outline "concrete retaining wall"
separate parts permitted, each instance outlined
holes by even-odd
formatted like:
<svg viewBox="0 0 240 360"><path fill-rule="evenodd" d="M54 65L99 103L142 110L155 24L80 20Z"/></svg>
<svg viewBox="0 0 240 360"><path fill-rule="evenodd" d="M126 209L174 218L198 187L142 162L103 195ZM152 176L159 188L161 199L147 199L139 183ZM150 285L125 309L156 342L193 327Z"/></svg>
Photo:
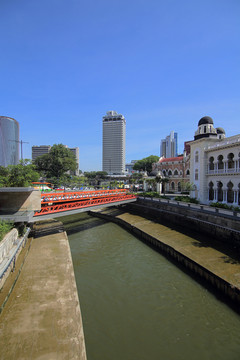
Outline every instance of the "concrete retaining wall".
<svg viewBox="0 0 240 360"><path fill-rule="evenodd" d="M8 256L13 246L17 244L18 237L18 233L17 229L13 229L7 234L6 234L2 241L0 243L0 264L2 263L4 259Z"/></svg>
<svg viewBox="0 0 240 360"><path fill-rule="evenodd" d="M210 271L197 263L190 258L184 255L170 246L161 242L161 241L152 236L127 222L117 217L97 212L89 212L90 215L105 219L105 220L113 222L121 226L132 233L140 239L146 243L157 248L160 252L169 257L186 268L192 273L198 276L208 282L212 286L223 294L235 304L240 305L240 289L234 286Z"/></svg>
<svg viewBox="0 0 240 360"><path fill-rule="evenodd" d="M145 200L138 199L137 203L130 204L125 207L126 211L134 212L144 217L149 217L158 222L170 222L201 233L206 234L225 244L240 253L240 223L239 218L230 217L214 213L212 214L206 211L202 211L199 209L193 209L173 204L154 201L143 199Z"/></svg>

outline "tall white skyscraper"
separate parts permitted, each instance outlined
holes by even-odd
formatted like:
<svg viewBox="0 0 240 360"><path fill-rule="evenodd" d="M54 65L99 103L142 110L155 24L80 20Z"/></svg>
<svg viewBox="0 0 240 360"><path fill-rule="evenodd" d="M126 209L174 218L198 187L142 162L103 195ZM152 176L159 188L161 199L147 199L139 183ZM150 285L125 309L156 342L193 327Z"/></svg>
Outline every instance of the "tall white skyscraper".
<svg viewBox="0 0 240 360"><path fill-rule="evenodd" d="M172 131L171 131L170 135L166 137L167 138L161 140L160 157L164 156L166 158L177 157L178 155L178 135L176 132Z"/></svg>
<svg viewBox="0 0 240 360"><path fill-rule="evenodd" d="M126 121L123 115L119 114L115 111L108 111L106 115L103 118L103 132L102 166L102 170L112 175L115 174L125 174L125 158L126 136Z"/></svg>

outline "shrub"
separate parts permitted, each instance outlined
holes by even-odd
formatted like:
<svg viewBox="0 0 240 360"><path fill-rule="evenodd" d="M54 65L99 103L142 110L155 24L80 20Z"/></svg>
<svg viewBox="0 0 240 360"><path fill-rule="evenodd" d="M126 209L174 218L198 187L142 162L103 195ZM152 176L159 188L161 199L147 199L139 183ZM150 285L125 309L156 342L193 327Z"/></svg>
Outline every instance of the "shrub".
<svg viewBox="0 0 240 360"><path fill-rule="evenodd" d="M174 198L174 200L179 201L185 202L190 203L188 202L192 203L199 204L199 201L197 199L188 197L189 196L178 196Z"/></svg>
<svg viewBox="0 0 240 360"><path fill-rule="evenodd" d="M8 232L13 228L14 224L12 222L8 222L0 219L0 242Z"/></svg>
<svg viewBox="0 0 240 360"><path fill-rule="evenodd" d="M209 205L212 207L221 208L229 210L231 210L239 212L240 210L240 208L238 206L228 205L223 203L217 202L213 202Z"/></svg>

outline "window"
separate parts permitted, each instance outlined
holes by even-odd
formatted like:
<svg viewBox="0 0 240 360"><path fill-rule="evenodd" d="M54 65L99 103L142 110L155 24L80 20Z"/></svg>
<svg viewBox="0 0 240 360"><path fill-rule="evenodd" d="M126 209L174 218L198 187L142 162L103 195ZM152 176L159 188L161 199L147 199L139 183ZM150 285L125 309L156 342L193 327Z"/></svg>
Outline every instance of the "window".
<svg viewBox="0 0 240 360"><path fill-rule="evenodd" d="M228 169L233 169L234 167L234 162L233 157L234 159L234 154L233 153L229 153L228 156L228 163L227 161L228 165Z"/></svg>
<svg viewBox="0 0 240 360"><path fill-rule="evenodd" d="M178 176L178 170L175 170L174 173L175 176Z"/></svg>
<svg viewBox="0 0 240 360"><path fill-rule="evenodd" d="M190 170L188 169L187 168L186 175L190 175Z"/></svg>
<svg viewBox="0 0 240 360"><path fill-rule="evenodd" d="M204 126L204 133L206 133L206 126Z"/></svg>
<svg viewBox="0 0 240 360"><path fill-rule="evenodd" d="M195 153L195 162L198 163L199 159L199 154L197 150Z"/></svg>
<svg viewBox="0 0 240 360"><path fill-rule="evenodd" d="M233 188L233 183L230 181L227 185L227 202L229 203L233 203L234 201L234 191L232 190Z"/></svg>
<svg viewBox="0 0 240 360"><path fill-rule="evenodd" d="M174 190L175 190L175 185L173 181L171 184L171 189Z"/></svg>
<svg viewBox="0 0 240 360"><path fill-rule="evenodd" d="M222 188L223 186L222 182L219 181L217 187L217 200L220 202L224 201L223 200L223 192Z"/></svg>
<svg viewBox="0 0 240 360"><path fill-rule="evenodd" d="M195 172L195 180L198 180L198 169L196 169Z"/></svg>
<svg viewBox="0 0 240 360"><path fill-rule="evenodd" d="M209 199L210 201L214 200L214 192L213 185L214 187L212 180L209 184Z"/></svg>
<svg viewBox="0 0 240 360"><path fill-rule="evenodd" d="M218 157L218 170L223 169L224 169L223 157L224 156L220 155Z"/></svg>
<svg viewBox="0 0 240 360"><path fill-rule="evenodd" d="M178 182L178 192L182 191L181 190L181 184L182 183Z"/></svg>
<svg viewBox="0 0 240 360"><path fill-rule="evenodd" d="M168 172L168 176L172 176L172 171L170 169Z"/></svg>
<svg viewBox="0 0 240 360"><path fill-rule="evenodd" d="M209 160L209 170L214 170L214 157L210 157Z"/></svg>

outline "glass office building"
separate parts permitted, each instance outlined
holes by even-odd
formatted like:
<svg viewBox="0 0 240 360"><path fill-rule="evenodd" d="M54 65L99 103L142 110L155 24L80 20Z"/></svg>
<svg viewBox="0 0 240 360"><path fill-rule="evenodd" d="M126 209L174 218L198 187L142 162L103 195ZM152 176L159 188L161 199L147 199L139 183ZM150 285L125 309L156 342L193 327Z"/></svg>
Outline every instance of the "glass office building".
<svg viewBox="0 0 240 360"><path fill-rule="evenodd" d="M19 161L19 123L14 119L9 117L1 116L0 117L0 166L17 165Z"/></svg>

